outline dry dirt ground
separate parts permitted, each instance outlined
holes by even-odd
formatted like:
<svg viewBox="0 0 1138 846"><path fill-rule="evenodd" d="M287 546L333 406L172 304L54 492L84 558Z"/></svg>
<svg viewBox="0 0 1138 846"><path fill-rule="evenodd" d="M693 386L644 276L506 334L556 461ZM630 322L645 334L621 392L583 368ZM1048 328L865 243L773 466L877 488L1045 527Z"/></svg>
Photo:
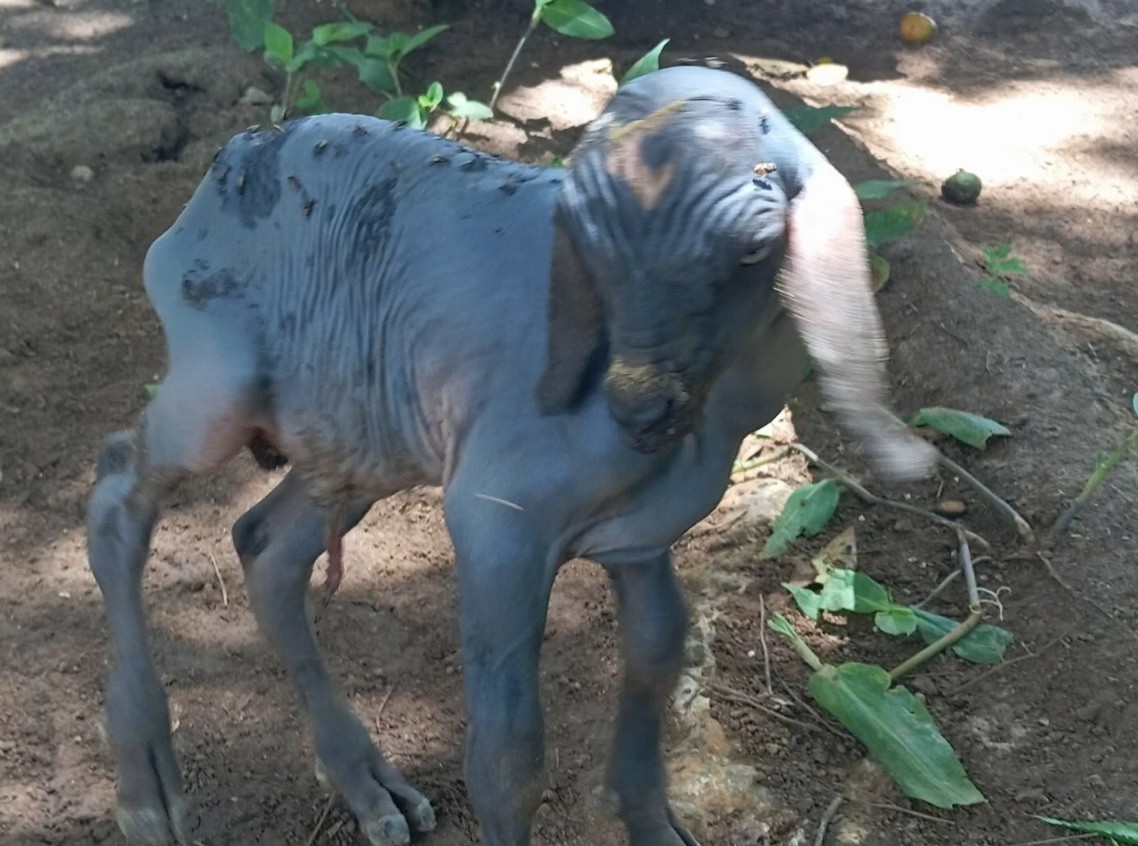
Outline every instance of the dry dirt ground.
<svg viewBox="0 0 1138 846"><path fill-rule="evenodd" d="M801 0L607 0L618 35L599 44L536 36L503 98L501 120L472 130L471 144L537 161L564 154L614 86L613 75L660 38L672 37L666 60L715 56L809 102L865 106L815 139L853 180L889 174L935 183L960 166L979 172L988 185L976 208L951 208L934 199L922 228L886 249L895 277L880 297L890 335L895 398L902 412L934 404L972 409L1008 423L1014 434L982 452L944 443L944 450L1010 499L1037 528L1046 531L1104 451L1134 424L1129 397L1138 386L1138 252L1134 242L1138 211L1138 5L1128 0L928 0L942 27L932 45L906 49L894 36L903 2ZM240 102L249 85L274 93L282 81L232 45L220 7L190 0L0 0L0 655L0 843L121 843L112 821L112 763L98 731L108 653L101 602L84 560L83 508L101 438L132 421L163 364L163 346L138 274L147 244L175 218L220 142L266 115L267 107ZM857 526L859 565L909 602L923 597L953 567L953 535L924 521L846 499L828 531L774 561L758 561L771 505L815 471L789 459L740 480L721 509L678 545L677 562L699 622L669 739L678 807L708 845L811 844L832 797L846 796L826 834L826 844L1019 844L1053 834L1029 815L1138 818L1138 567L1133 553L1138 472L1125 464L1050 556L1040 559L950 475L887 494L927 505L940 496L964 499L967 523L994 543L980 569L981 586L1000 593L1014 661L992 674L941 656L912 678L989 803L948 813L908 801L866 761L857 742L827 729L787 691L804 697L805 665L759 627L763 609L790 611L782 583L841 528ZM156 532L146 586L155 650L171 700L176 743L196 810L197 844L307 844L327 801L312 774L312 746L291 687L254 627L228 537L229 524L278 480L242 457L221 477L183 487ZM380 505L349 538L346 583L318 623L320 641L349 698L395 762L436 802L441 826L428 843L457 845L478 840L460 774L463 713L451 555L433 491L411 491ZM542 671L549 714L550 785L534 837L541 844L621 844L622 836L597 802L617 672L612 596L600 574L580 561L566 568L555 592ZM525 2L368 1L353 6L385 28L447 21L453 28L408 65L421 79L442 78L483 97L528 17ZM852 625L797 623L827 658L892 664L915 648ZM858 471L857 455L836 437L808 382L775 432L777 441L797 437L833 461ZM1030 267L1007 299L973 285L978 247L1009 243ZM819 88L765 59L805 62L825 54L851 67L849 81ZM359 843L349 815L334 803L314 842ZM286 2L283 17L297 31L336 15L331 5ZM329 98L340 110L373 111L377 104L347 80L331 84ZM960 615L962 599L950 590L938 607ZM762 658L769 649L775 698L768 696Z"/></svg>

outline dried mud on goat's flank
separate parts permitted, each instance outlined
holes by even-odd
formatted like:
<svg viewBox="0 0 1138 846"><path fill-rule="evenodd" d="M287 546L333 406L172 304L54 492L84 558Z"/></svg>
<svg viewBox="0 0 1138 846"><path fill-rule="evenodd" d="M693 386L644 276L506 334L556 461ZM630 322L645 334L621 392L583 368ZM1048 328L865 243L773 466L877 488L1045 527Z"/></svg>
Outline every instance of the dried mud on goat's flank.
<svg viewBox="0 0 1138 846"><path fill-rule="evenodd" d="M0 8L0 167L0 566L0 844L115 844L113 764L98 731L108 653L101 601L84 558L83 511L102 437L132 422L163 366L164 346L139 281L145 248L180 212L220 142L265 117L265 107L240 102L249 85L273 92L280 81L230 45L223 15L213 3L88 1ZM740 484L716 513L677 545L676 562L692 603L693 637L667 737L676 809L708 845L810 844L833 796L845 795L825 842L849 844L1010 844L1049 836L1029 815L1132 818L1138 805L1138 671L1134 638L1138 575L1133 556L1135 473L1125 464L1051 560L1064 588L951 476L887 493L927 504L949 496L967 501L969 525L995 542L992 559L979 565L981 585L1000 594L1014 657L1033 655L962 689L981 671L944 656L911 678L990 803L925 819L865 758L853 739L788 723L746 703L765 692L764 648L769 652L774 687L805 697L806 667L774 637L759 638L762 613L791 612L781 587L833 533L856 525L860 565L907 603L920 600L952 567L953 539L930 524L846 500L824 535L773 561L758 561L769 516ZM1133 218L1096 207L1051 208L1053 181L1028 181L1028 193L991 193L967 213L938 204L918 233L885 249L895 278L880 298L891 341L894 398L904 412L935 403L975 410L1010 424L1014 435L983 453L941 445L1044 529L1124 427L1118 403L1138 386L1134 356L1107 336L1088 337L1078 312L1134 329L1138 315L1130 284L1134 260L1115 236ZM1040 3L1024 27L1021 2L933 3L950 24L927 52L897 52L885 3L771 2L756 17L750 3L617 3L605 3L619 34L605 45L536 36L502 105L508 118L477 130L472 142L500 154L545 158L564 154L614 84L603 57L623 67L662 37L674 38L665 57L734 54L796 60L834 54L879 92L933 56L944 64L936 84L964 96L1009 79L1031 96L1063 82L1055 63L1088 80L1081 101L1114 96L1090 84L1134 64L1118 46L1128 30L1104 28L1074 4ZM175 741L195 809L194 841L215 846L308 843L327 801L313 775L311 740L287 678L255 629L228 536L230 523L280 479L243 457L219 477L180 488L156 531L145 585L154 649L169 696ZM347 540L345 584L316 627L332 671L393 762L435 802L441 826L426 842L454 846L477 839L461 773L463 708L452 558L434 491L411 491L381 504ZM538 844L620 844L625 840L599 797L620 668L612 597L598 569L577 561L566 568L555 590L541 671L548 726L549 787L534 830ZM391 27L445 21L454 24L424 55L421 73L486 92L526 17L513 3L360 2L358 10ZM971 285L966 248L997 242L1021 244L1033 270L1069 259L1079 285L1056 273L1033 273L1020 300L1000 299ZM853 625L809 633L828 659L896 664L911 648ZM856 449L839 440L808 383L791 404L796 435L825 457L860 470ZM859 146L831 127L816 140L852 180L887 176ZM868 113L850 122L869 151L890 151L890 167L911 176L916 165L892 146L889 125ZM353 820L336 802L318 831L317 844L359 843ZM286 22L299 32L330 12L326 6L284 3ZM809 474L790 459L763 471L784 494ZM350 84L332 83L328 94L343 109L374 110ZM853 82L840 97L870 96ZM945 612L964 610L950 592ZM797 703L787 714L812 722ZM983 70L961 57L983 54Z"/></svg>

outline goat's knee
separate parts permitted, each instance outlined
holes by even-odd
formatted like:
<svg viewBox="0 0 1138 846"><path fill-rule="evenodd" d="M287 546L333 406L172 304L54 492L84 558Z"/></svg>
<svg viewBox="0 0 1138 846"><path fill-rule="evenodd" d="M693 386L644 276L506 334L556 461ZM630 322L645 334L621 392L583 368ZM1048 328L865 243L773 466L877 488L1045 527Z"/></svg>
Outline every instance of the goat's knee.
<svg viewBox="0 0 1138 846"><path fill-rule="evenodd" d="M267 545L269 539L267 534L264 530L263 522L257 509L251 509L236 520L232 528L231 535L233 544L239 559L247 575L250 566L259 554L263 552Z"/></svg>

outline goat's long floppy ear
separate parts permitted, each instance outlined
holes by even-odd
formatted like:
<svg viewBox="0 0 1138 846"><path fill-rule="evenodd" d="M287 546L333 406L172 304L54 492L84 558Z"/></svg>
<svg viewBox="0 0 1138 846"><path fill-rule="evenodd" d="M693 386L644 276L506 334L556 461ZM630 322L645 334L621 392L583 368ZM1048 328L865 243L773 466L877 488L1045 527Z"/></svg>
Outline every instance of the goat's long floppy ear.
<svg viewBox="0 0 1138 846"><path fill-rule="evenodd" d="M895 480L909 480L928 474L934 457L932 447L911 433L886 410L885 360L887 353L883 330L872 289L860 205L848 182L827 162L821 161L792 205L788 222L789 236L787 263L780 281L781 293L812 358L820 370L823 395L842 423L866 444L878 473Z"/></svg>
<svg viewBox="0 0 1138 846"><path fill-rule="evenodd" d="M603 335L599 300L594 285L561 223L555 220L550 273L548 311L548 343L547 356L538 391L539 404L544 414L565 413L579 402L592 372L601 363Z"/></svg>

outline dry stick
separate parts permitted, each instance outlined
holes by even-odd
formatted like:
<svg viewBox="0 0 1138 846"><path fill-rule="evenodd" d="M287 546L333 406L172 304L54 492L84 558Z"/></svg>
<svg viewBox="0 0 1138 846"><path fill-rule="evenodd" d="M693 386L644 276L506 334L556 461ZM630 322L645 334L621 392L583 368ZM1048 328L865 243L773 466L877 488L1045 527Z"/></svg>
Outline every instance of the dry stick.
<svg viewBox="0 0 1138 846"><path fill-rule="evenodd" d="M760 623L759 634L760 642L763 654L764 672L765 679L768 695L773 696L773 692L771 662L770 654L765 634L766 628L766 618L765 597L760 595Z"/></svg>
<svg viewBox="0 0 1138 846"><path fill-rule="evenodd" d="M822 846L829 825L841 804L844 798L839 794L831 802L822 816L814 842L814 846Z"/></svg>
<svg viewBox="0 0 1138 846"><path fill-rule="evenodd" d="M1036 552L1035 557L1042 561L1052 579L1075 599L1086 603L1092 606L1102 615L1132 637L1138 640L1138 632L1132 631L1122 622L1113 615L1104 607L1095 600L1078 593L1063 579L1058 575L1050 561L1042 552Z"/></svg>
<svg viewBox="0 0 1138 846"><path fill-rule="evenodd" d="M958 567L950 573L924 600L916 604L916 608L923 608L939 595L957 578L961 575L961 571Z"/></svg>
<svg viewBox="0 0 1138 846"><path fill-rule="evenodd" d="M930 821L943 824L951 824L953 821L899 806L889 803L872 803L872 807L884 809L907 815L924 820Z"/></svg>
<svg viewBox="0 0 1138 846"><path fill-rule="evenodd" d="M736 463L732 468L731 474L732 476L752 470L781 460L789 455L793 451L789 446L776 454L765 458L758 458Z"/></svg>
<svg viewBox="0 0 1138 846"><path fill-rule="evenodd" d="M950 691L947 695L952 696L961 692L991 675L1005 670L1010 666L1022 661L1038 657L1044 652L1071 635L1074 629L1072 628L1065 633L1047 643L1036 652L1019 656L989 668Z"/></svg>
<svg viewBox="0 0 1138 846"><path fill-rule="evenodd" d="M1052 545L1091 499L1117 465L1124 459L1131 449L1138 445L1138 428L1135 428L1119 447L1099 462L1080 493L1050 528L1045 539L1046 546Z"/></svg>
<svg viewBox="0 0 1138 846"><path fill-rule="evenodd" d="M977 627L982 619L983 613L979 598L970 550L963 532L958 532L958 564L967 585L969 601L969 614L967 618L946 634L890 671L890 681L894 682L899 678L950 647Z"/></svg>
<svg viewBox="0 0 1138 846"><path fill-rule="evenodd" d="M793 691L790 685L783 681L783 685L784 689L790 697L792 701L809 714L828 732L836 737L847 739L848 735L844 733L832 728L829 722L814 708L807 703Z"/></svg>
<svg viewBox="0 0 1138 846"><path fill-rule="evenodd" d="M1031 526L1014 508L966 470L936 450L936 460L938 464L974 488L985 501L1000 514L1011 522L1022 539L1029 542L1034 539L1034 534ZM896 423L907 428L908 424L895 416L887 412Z"/></svg>
<svg viewBox="0 0 1138 846"><path fill-rule="evenodd" d="M880 497L872 493L845 472L823 460L807 447L797 443L789 446L807 457L811 462L833 474L844 485L862 500L870 504L892 508L923 517L951 529L958 534L963 532L966 537L986 549L991 549L990 545L984 538L933 512L905 503Z"/></svg>
<svg viewBox="0 0 1138 846"><path fill-rule="evenodd" d="M305 846L313 846L315 843L326 820L335 798L335 792L329 794L329 796L322 812Z"/></svg>
<svg viewBox="0 0 1138 846"><path fill-rule="evenodd" d="M226 585L223 578L216 558L212 553L208 553L208 556L211 562L217 579L219 583L222 595L224 607L228 607L229 603Z"/></svg>
<svg viewBox="0 0 1138 846"><path fill-rule="evenodd" d="M749 706L783 722L814 732L822 730L818 727L785 715L763 704L757 697L735 689L721 683L709 682L706 685L707 690L726 700L737 704Z"/></svg>

